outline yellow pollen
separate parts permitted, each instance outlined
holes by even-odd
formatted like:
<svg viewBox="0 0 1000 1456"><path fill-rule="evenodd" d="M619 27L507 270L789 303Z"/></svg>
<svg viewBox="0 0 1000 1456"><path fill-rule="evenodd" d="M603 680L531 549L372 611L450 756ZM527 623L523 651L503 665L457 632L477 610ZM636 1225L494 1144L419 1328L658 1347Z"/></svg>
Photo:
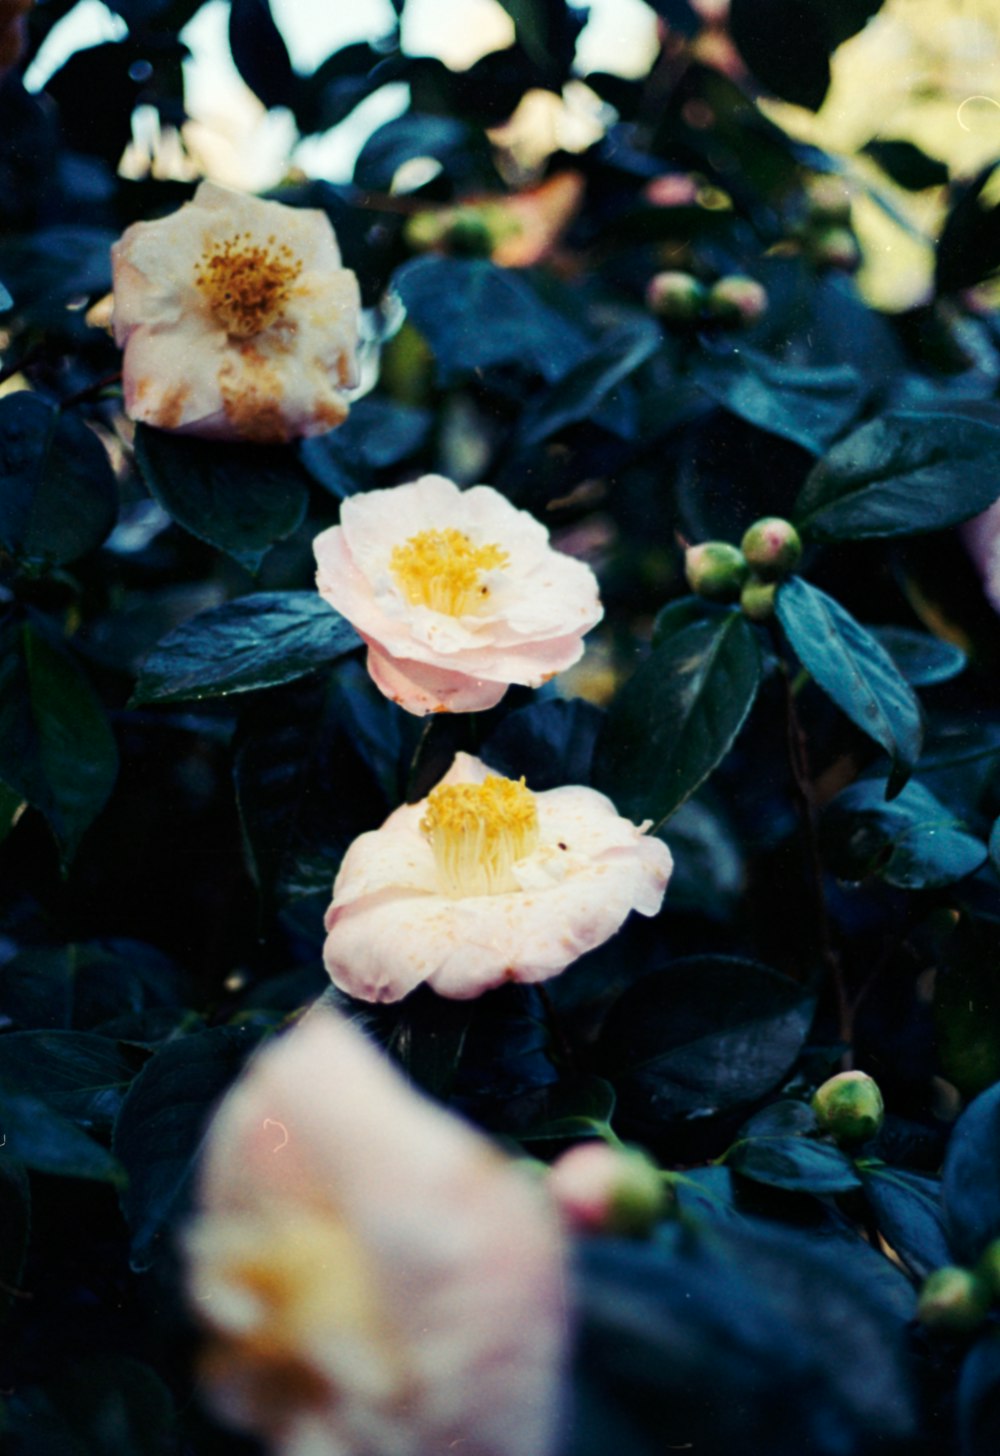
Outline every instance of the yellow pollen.
<svg viewBox="0 0 1000 1456"><path fill-rule="evenodd" d="M432 848L443 892L455 898L498 894L518 889L512 866L535 849L540 838L535 797L522 779L518 782L490 774L482 784L459 783L440 786L431 791L420 829Z"/></svg>
<svg viewBox="0 0 1000 1456"><path fill-rule="evenodd" d="M437 612L456 617L482 611L489 601L489 586L482 578L485 572L506 568L510 559L508 553L495 543L475 546L462 531L455 528L423 530L392 550L390 568L411 604L425 606Z"/></svg>
<svg viewBox="0 0 1000 1456"><path fill-rule="evenodd" d="M302 271L303 264L287 245L278 245L272 236L263 244L251 242L249 232L220 242L213 241L207 245L195 267L195 282L215 317L232 337L246 339L257 335L280 319L292 288Z"/></svg>

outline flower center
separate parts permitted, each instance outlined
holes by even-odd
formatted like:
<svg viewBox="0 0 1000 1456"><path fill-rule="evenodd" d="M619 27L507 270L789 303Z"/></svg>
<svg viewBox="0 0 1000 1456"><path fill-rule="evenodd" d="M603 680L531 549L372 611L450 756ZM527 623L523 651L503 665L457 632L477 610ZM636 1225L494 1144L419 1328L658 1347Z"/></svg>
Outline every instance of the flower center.
<svg viewBox="0 0 1000 1456"><path fill-rule="evenodd" d="M195 267L195 281L214 316L233 338L249 338L259 334L280 318L292 287L302 271L302 263L287 245L278 245L273 235L263 245L252 241L248 231L219 243L214 241L207 245Z"/></svg>
<svg viewBox="0 0 1000 1456"><path fill-rule="evenodd" d="M512 866L535 849L540 839L535 795L526 787L523 777L519 782L490 774L482 784L465 783L441 785L430 792L420 829L431 846L444 892L456 898L498 894L518 889Z"/></svg>
<svg viewBox="0 0 1000 1456"><path fill-rule="evenodd" d="M510 557L498 544L474 545L463 532L455 528L423 530L392 550L390 568L411 604L425 606L437 612L456 617L481 611L489 600L490 587L482 578L486 571L507 568Z"/></svg>

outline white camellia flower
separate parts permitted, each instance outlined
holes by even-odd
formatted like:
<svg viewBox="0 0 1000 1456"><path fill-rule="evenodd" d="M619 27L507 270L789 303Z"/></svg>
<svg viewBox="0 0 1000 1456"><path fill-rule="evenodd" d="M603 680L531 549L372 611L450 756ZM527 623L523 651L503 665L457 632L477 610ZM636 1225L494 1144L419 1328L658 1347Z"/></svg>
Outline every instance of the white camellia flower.
<svg viewBox="0 0 1000 1456"><path fill-rule="evenodd" d="M214 438L280 442L325 432L343 421L349 411L343 392L356 381L355 355L360 301L356 275L343 267L333 230L325 213L260 200L203 181L193 200L163 219L131 225L112 249L115 340L124 350L123 377L125 408L130 417L162 429Z"/></svg>
<svg viewBox="0 0 1000 1456"><path fill-rule="evenodd" d="M431 475L403 485L352 496L341 505L340 523L316 537L317 585L326 601L352 623L368 645L368 670L380 690L410 712L477 711L494 707L512 683L536 687L583 656L582 636L603 616L596 579L587 565L551 548L546 528L488 485L462 490L444 477Z"/></svg>
<svg viewBox="0 0 1000 1456"><path fill-rule="evenodd" d="M424 801L396 809L379 830L363 834L349 847L337 876L326 920L325 965L334 983L353 996L371 1001L396 1001L424 982L442 996L467 1000L506 981L535 982L551 978L584 953L610 939L633 909L650 917L659 911L673 864L668 846L618 814L607 797L587 787L567 786L533 794L524 784L494 774L478 759L460 752L446 776Z"/></svg>
<svg viewBox="0 0 1000 1456"><path fill-rule="evenodd" d="M548 1456L557 1434L566 1337L562 1236L555 1210L539 1184L467 1126L411 1089L361 1033L331 1012L317 1010L254 1060L213 1119L204 1150L198 1214L185 1235L188 1295L210 1338L200 1367L206 1396L223 1420L258 1436L279 1456Z"/></svg>

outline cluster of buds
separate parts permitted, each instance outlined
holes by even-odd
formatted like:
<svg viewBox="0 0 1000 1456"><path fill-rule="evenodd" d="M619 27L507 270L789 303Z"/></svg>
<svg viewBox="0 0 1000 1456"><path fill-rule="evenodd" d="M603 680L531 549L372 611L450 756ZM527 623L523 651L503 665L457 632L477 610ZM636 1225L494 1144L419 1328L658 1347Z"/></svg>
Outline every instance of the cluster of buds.
<svg viewBox="0 0 1000 1456"><path fill-rule="evenodd" d="M861 254L851 223L851 198L847 187L839 177L824 175L813 179L808 192L804 216L794 231L806 256L818 267L853 272L860 264Z"/></svg>
<svg viewBox="0 0 1000 1456"><path fill-rule="evenodd" d="M799 534L791 523L779 517L764 517L753 523L744 535L740 547L721 541L710 541L688 548L685 554L685 573L688 584L694 593L709 600L724 603L739 601L744 612L754 621L766 621L773 615L775 594L779 581L797 568L802 550Z"/></svg>
<svg viewBox="0 0 1000 1456"><path fill-rule="evenodd" d="M761 284L754 279L739 275L725 276L708 287L691 274L681 271L664 271L653 276L646 287L646 302L653 313L675 327L703 327L713 324L720 327L737 329L751 327L760 321L768 307L767 293Z"/></svg>

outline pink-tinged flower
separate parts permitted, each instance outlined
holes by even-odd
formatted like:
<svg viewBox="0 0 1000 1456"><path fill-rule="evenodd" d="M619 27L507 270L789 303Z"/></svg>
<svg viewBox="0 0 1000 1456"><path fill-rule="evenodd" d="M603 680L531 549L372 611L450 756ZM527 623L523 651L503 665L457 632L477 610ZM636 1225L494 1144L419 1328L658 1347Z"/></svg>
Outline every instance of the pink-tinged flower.
<svg viewBox="0 0 1000 1456"><path fill-rule="evenodd" d="M413 714L493 708L512 683L535 687L576 662L583 654L582 637L603 616L596 579L587 565L551 548L547 530L529 513L516 509L502 494L483 484L463 491L444 477L431 475L407 484L352 496L341 506L340 523L316 537L317 585L323 597L355 627L368 645L368 669L380 690Z"/></svg>
<svg viewBox="0 0 1000 1456"><path fill-rule="evenodd" d="M982 577L985 594L996 611L1000 612L1000 499L983 513L963 525L961 529L961 535L967 549Z"/></svg>
<svg viewBox="0 0 1000 1456"><path fill-rule="evenodd" d="M124 350L123 378L126 413L132 418L163 429L215 438L278 442L322 433L342 422L349 411L343 392L355 382L355 356L360 302L356 276L343 267L333 230L325 213L260 200L203 181L193 200L163 219L131 225L112 249L115 340Z"/></svg>
<svg viewBox="0 0 1000 1456"><path fill-rule="evenodd" d="M533 794L525 785L493 774L481 760L459 752L447 775L425 800L396 809L379 830L363 834L348 849L336 879L326 921L325 965L334 983L353 996L372 1001L397 1001L424 981L442 996L467 1000L506 981L537 982L555 976L579 956L610 939L633 909L648 917L658 913L673 864L668 846L618 814L608 798L589 788L571 785Z"/></svg>
<svg viewBox="0 0 1000 1456"><path fill-rule="evenodd" d="M657 1166L639 1149L612 1147L601 1141L588 1141L569 1148L553 1163L548 1176L548 1187L570 1228L582 1234L609 1233L639 1237L648 1235L669 1208L671 1195Z"/></svg>
<svg viewBox="0 0 1000 1456"><path fill-rule="evenodd" d="M256 1058L213 1119L201 1171L200 1212L185 1235L188 1295L210 1338L202 1362L203 1385L215 1410L229 1423L260 1436L278 1456L547 1456L556 1434L566 1331L561 1234L554 1211L537 1182L460 1121L412 1091L362 1034L331 1012L317 1011Z"/></svg>

